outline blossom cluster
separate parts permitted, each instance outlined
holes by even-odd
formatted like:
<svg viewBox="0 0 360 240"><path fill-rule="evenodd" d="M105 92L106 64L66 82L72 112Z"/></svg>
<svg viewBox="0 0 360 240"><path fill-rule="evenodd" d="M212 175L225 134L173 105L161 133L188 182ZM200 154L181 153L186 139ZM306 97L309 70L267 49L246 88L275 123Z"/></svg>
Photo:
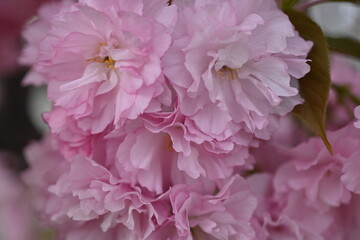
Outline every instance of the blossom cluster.
<svg viewBox="0 0 360 240"><path fill-rule="evenodd" d="M360 180L356 173L360 133L352 125L331 134L331 140L339 143L331 156L317 137L286 152L280 147L267 153L263 143L274 135L285 115L303 101L299 93L298 81L311 70L306 57L314 44L301 38L288 18L273 0L177 0L169 4L164 0L64 0L43 5L36 19L27 26L23 34L27 43L19 60L32 68L24 80L24 84L47 85L48 97L54 107L42 116L50 129L50 134L41 141L30 145L25 151L30 167L23 177L31 191L33 206L46 227L56 229L58 239L71 240L128 239L140 240L211 239L227 240L306 239L325 239L329 236L336 236L338 240L356 235L358 212L348 210L357 204L360 192ZM263 168L263 173L250 174L275 154L277 159L269 169ZM334 229L335 221L344 222Z"/></svg>

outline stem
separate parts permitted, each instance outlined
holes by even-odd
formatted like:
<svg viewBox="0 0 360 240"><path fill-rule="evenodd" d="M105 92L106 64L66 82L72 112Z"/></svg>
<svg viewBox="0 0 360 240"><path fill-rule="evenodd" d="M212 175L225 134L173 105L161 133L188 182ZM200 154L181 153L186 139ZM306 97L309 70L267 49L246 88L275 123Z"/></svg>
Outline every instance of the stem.
<svg viewBox="0 0 360 240"><path fill-rule="evenodd" d="M324 3L330 1L328 0L318 0L311 2L304 5L298 7L298 10L303 11L307 10L309 8L318 4Z"/></svg>

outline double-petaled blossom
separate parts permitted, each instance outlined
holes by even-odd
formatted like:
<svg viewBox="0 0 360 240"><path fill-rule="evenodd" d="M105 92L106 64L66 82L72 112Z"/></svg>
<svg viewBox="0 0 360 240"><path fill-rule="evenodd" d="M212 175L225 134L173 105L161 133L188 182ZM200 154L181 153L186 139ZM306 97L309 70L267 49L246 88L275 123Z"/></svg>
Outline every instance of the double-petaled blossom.
<svg viewBox="0 0 360 240"><path fill-rule="evenodd" d="M204 181L210 184L219 179L223 179L229 177L237 171L234 170L248 169L252 167L252 159L249 153L249 146L257 146L257 142L253 140L251 134L240 134L227 136L222 139L217 139L205 134L176 108L173 112L149 114L143 115L141 119L130 124L122 129L116 130L111 133L106 137L109 142L109 148L115 148L117 156L115 162L117 169L121 173L123 177L149 189L158 193L165 191L174 184L179 183L190 183L196 181L200 182Z"/></svg>
<svg viewBox="0 0 360 240"><path fill-rule="evenodd" d="M351 201L347 204L340 207L336 209L334 209L333 214L334 221L330 228L329 227L325 233L324 231L323 235L324 239L341 240L347 239L350 240L356 240L360 234L360 201L359 195L353 195Z"/></svg>
<svg viewBox="0 0 360 240"><path fill-rule="evenodd" d="M306 142L289 151L291 160L278 169L275 179L275 186L277 190L285 192L291 190L304 191L307 200L320 208L325 207L336 207L349 202L351 198L351 193L360 194L360 180L357 173L360 166L358 159L360 153L359 148L360 131L350 125L342 129L332 132L328 132L329 141L333 144L333 155L330 154L323 144L320 138L313 138Z"/></svg>
<svg viewBox="0 0 360 240"><path fill-rule="evenodd" d="M35 20L33 20L30 24L26 26L22 34L26 44L23 49L19 61L22 65L32 66L37 63L42 42L46 37L48 32L51 28L51 20L53 16L68 10L68 8L75 2L72 0L66 0L62 1L45 3L38 9L38 13ZM47 78L42 74L41 74L34 69L29 71L26 76L23 80L23 84L28 85L39 85L47 83Z"/></svg>
<svg viewBox="0 0 360 240"><path fill-rule="evenodd" d="M319 137L315 137L291 149L286 150L282 149L282 154L278 155L282 160L278 163L276 173L261 173L253 175L247 178L251 190L259 201L252 220L258 239L292 239L296 240L309 239L313 240L324 239L356 239L359 223L357 219L359 215L359 193L360 180L357 173L359 169L359 157L360 131L350 124L344 128L336 131L327 133L329 140L333 145L333 155L329 153ZM256 159L264 162L267 159Z"/></svg>
<svg viewBox="0 0 360 240"><path fill-rule="evenodd" d="M55 104L67 110L67 114L76 120L80 128L95 134L101 132L109 125L120 125L127 119L133 119L143 112L154 112L160 109L161 104L168 104L170 97L161 68L161 59L171 42L170 29L176 17L176 7L167 7L165 0L145 1L138 0L129 2L124 0L115 1L111 0L103 1L83 1L63 8L55 15L50 20L51 25L45 36L40 42L34 70L48 80L48 96ZM33 39L38 26L36 24L28 29L27 38Z"/></svg>
<svg viewBox="0 0 360 240"><path fill-rule="evenodd" d="M170 211L168 207L170 204L162 203L162 196L158 197L153 193L130 184L125 180L118 177L116 173L112 174L109 169L90 159L82 156L77 156L70 162L64 159L51 144L50 139L46 139L42 142L34 143L27 148L26 155L30 162L30 168L24 175L25 181L31 188L33 195L33 206L39 212L41 217L49 226L54 227L60 231L60 236L64 236L64 239L95 239L93 236L109 239L116 239L120 236L127 236L131 239L145 239L154 231L156 226L166 220ZM91 230L93 237L86 233Z"/></svg>
<svg viewBox="0 0 360 240"><path fill-rule="evenodd" d="M238 176L234 176L220 188L218 193L213 195L202 195L197 193L188 186L184 185L178 185L171 189L170 194L170 198L174 215L174 220L178 235L178 239L191 239L191 235L196 239L226 239L249 240L254 238L255 233L250 223L250 221L257 203L256 199L251 193L248 188L245 180Z"/></svg>
<svg viewBox="0 0 360 240"><path fill-rule="evenodd" d="M55 140L61 153L66 159L70 159L77 155L89 157L93 156L95 151L99 151L104 144L100 145L97 145L97 142L99 142L107 132L107 130L97 134L93 134L92 135L90 131L86 131L80 128L76 120L70 116L68 116L66 109L59 107L55 107L49 112L44 113L43 117L45 121L48 125L52 133L52 139Z"/></svg>
<svg viewBox="0 0 360 240"><path fill-rule="evenodd" d="M294 29L287 16L281 12L273 1L263 0L249 1L227 0L223 1L175 1L179 9L178 20L173 33L173 43L165 55L163 62L165 74L178 94L180 111L194 121L199 128L209 134L230 133L234 134L239 131L249 132L260 138L268 139L277 117L288 113L297 104L301 103L295 79L303 77L310 69L305 59L313 43L302 40Z"/></svg>
<svg viewBox="0 0 360 240"><path fill-rule="evenodd" d="M323 240L322 234L328 230L333 222L334 216L332 211L320 211L306 201L304 201L304 194L299 191L290 191L285 194L276 190L273 186L274 180L273 175L266 173L261 173L250 176L247 180L251 190L258 200L258 205L252 219L252 223L256 233L256 240L263 240L273 239L282 240L319 240Z"/></svg>
<svg viewBox="0 0 360 240"><path fill-rule="evenodd" d="M329 153L319 137L313 138L282 154L283 161L274 174L255 174L247 179L252 190L259 201L259 205L255 212L254 222L259 236L265 236L276 239L329 239L334 233L334 239L355 239L356 231L351 230L346 225L338 222L345 221L352 228L358 227L358 221L350 222L360 214L357 212L360 181L357 173L360 166L358 162L359 157L360 131L349 124L346 128L327 133L329 140L333 145L333 156ZM356 211L350 214L348 209L352 206ZM268 239L263 237L258 239Z"/></svg>
<svg viewBox="0 0 360 240"><path fill-rule="evenodd" d="M183 184L176 185L170 190L169 197L172 209L172 215L160 226L151 234L147 240L155 240L159 239L176 240L210 239L213 240L221 239L228 240L234 239L239 240L254 239L255 233L250 221L257 203L257 201L250 191L245 180L239 176L235 176L220 183L215 192L209 192L204 189L198 190L195 184L191 186Z"/></svg>

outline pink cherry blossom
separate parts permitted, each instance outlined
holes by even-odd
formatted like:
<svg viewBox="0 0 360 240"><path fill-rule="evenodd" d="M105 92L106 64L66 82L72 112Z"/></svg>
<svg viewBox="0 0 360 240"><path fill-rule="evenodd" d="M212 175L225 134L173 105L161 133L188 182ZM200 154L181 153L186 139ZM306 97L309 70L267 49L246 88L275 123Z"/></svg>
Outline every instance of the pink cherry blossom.
<svg viewBox="0 0 360 240"><path fill-rule="evenodd" d="M333 146L333 155L331 156L323 144L320 138L312 138L307 142L300 145L290 151L290 161L284 164L278 171L275 178L275 186L278 191L283 192L289 191L290 189L298 191L303 190L308 201L320 208L325 207L336 207L349 202L351 198L352 193L360 193L360 181L356 172L360 166L357 160L360 153L358 150L359 144L360 131L350 125L335 132L328 132L328 137Z"/></svg>
<svg viewBox="0 0 360 240"><path fill-rule="evenodd" d="M335 130L345 126L353 120L353 114L350 109L355 108L356 104L348 95L350 93L356 98L360 93L360 86L359 82L360 78L360 71L354 67L350 60L344 56L337 54L333 54L331 57L331 74L333 85L333 87L330 92L328 108L327 127L330 129Z"/></svg>
<svg viewBox="0 0 360 240"><path fill-rule="evenodd" d="M161 0L151 1L145 1L139 0L130 2L125 0L114 1L110 0L103 1L97 0L83 1L61 10L60 13L51 18L51 27L46 36L41 42L34 70L48 78L48 95L55 105L64 108L72 118L76 120L79 127L94 134L99 133L110 125L120 125L127 119L135 119L140 113L158 111L161 105L169 102L166 89L165 79L162 74L160 59L168 48L171 41L169 31L176 17L176 6L167 7L166 2ZM36 37L30 34L36 30L28 34L29 39Z"/></svg>
<svg viewBox="0 0 360 240"><path fill-rule="evenodd" d="M359 219L360 211L360 202L359 195L354 195L350 203L339 208L335 210L334 218L334 223L324 234L323 232L324 239L341 240L356 240L360 234L360 223Z"/></svg>
<svg viewBox="0 0 360 240"><path fill-rule="evenodd" d="M67 0L63 1L44 3L38 10L38 14L36 17L36 19L26 26L22 34L27 43L23 49L21 55L19 59L20 64L30 66L36 64L42 42L46 36L51 27L51 21L52 17L62 11L64 11L74 2L71 0ZM23 82L26 85L31 84L36 85L45 84L47 81L46 77L39 73L34 70L31 70L24 79Z"/></svg>
<svg viewBox="0 0 360 240"><path fill-rule="evenodd" d="M133 231L132 235L138 239L145 239L155 228L155 222L161 223L167 217L168 211L159 212L151 205L155 200L151 193L142 192L141 188L132 187L127 183L113 176L110 172L100 165L88 159L78 157L72 161L69 171L65 173L60 177L55 185L49 187L49 191L53 193L69 205L66 206L66 215L75 221L83 221L85 222L101 218L102 220L99 225L103 232L107 232L110 228L123 228L125 233ZM83 174L79 174L81 168Z"/></svg>
<svg viewBox="0 0 360 240"><path fill-rule="evenodd" d="M253 140L251 134L234 135L224 138L215 139L203 133L176 109L172 112L165 113L148 114L144 115L141 120L135 121L122 129L116 130L109 134L106 138L115 145L117 157L115 161L115 165L123 178L130 179L135 184L139 184L158 194L166 190L172 185L178 183L206 182L210 183L216 180L230 177L237 170L244 169L248 169L252 167L252 159L249 153L249 146L257 146L257 142Z"/></svg>
<svg viewBox="0 0 360 240"><path fill-rule="evenodd" d="M303 192L288 192L285 194L277 192L273 185L273 175L266 173L260 173L248 177L247 180L251 190L258 200L258 206L255 211L252 223L256 232L256 239L261 240L302 240L306 239L313 240L323 240L322 233L327 230L334 219L332 212L322 212L315 208L304 200Z"/></svg>
<svg viewBox="0 0 360 240"><path fill-rule="evenodd" d="M280 164L274 176L268 173L256 174L247 178L250 188L257 198L259 203L254 215L253 222L258 239L292 239L296 240L307 239L321 240L331 238L331 234L334 234L334 239L341 239L345 237L355 236L356 232L339 223L339 221L351 221L355 216L347 210L351 206L357 209L354 198L358 199L360 181L356 173L359 168L358 160L360 154L358 150L360 142L359 137L360 132L351 125L336 131L327 133L329 140L333 145L333 155L330 154L319 137L314 137L294 148L286 151L282 150ZM356 229L358 222L354 222L349 225Z"/></svg>
<svg viewBox="0 0 360 240"><path fill-rule="evenodd" d="M26 188L25 187L18 177L15 172L11 171L4 163L7 158L8 153L1 152L0 155L0 239L9 240L22 240L24 239L35 240L35 226L31 208L26 200L27 198Z"/></svg>
<svg viewBox="0 0 360 240"><path fill-rule="evenodd" d="M34 143L27 148L27 157L30 163L30 168L24 175L24 179L33 194L32 204L46 224L59 230L61 239L97 239L116 239L120 236L127 236L131 239L144 239L154 231L155 227L166 220L170 212L170 205L166 199L161 196L158 197L149 191L145 191L128 183L111 172L103 166L90 159L80 156L75 157L70 163L61 157L48 138L42 142ZM89 227L93 235L88 235Z"/></svg>
<svg viewBox="0 0 360 240"><path fill-rule="evenodd" d="M62 199L57 198L47 190L50 186L56 183L61 174L69 169L69 163L60 155L50 137L46 137L42 141L31 143L25 150L25 156L30 168L22 174L23 180L30 190L30 199L32 206L41 220L45 222L47 221L46 225L51 225L51 221L55 221L66 223L66 218L59 219L58 214L60 208L62 207L63 203Z"/></svg>
<svg viewBox="0 0 360 240"><path fill-rule="evenodd" d="M96 150L99 151L102 145L96 144L96 143L100 141L108 131L103 132L98 134L91 134L90 131L85 131L81 129L78 125L76 120L70 116L67 115L67 111L62 108L56 107L50 112L44 113L43 116L45 121L49 126L52 133L52 139L57 143L59 150L64 157L69 160L75 156L80 154L87 157L92 157L95 153ZM97 147L95 150L95 144Z"/></svg>
<svg viewBox="0 0 360 240"><path fill-rule="evenodd" d="M170 194L170 199L172 204L175 224L179 238L177 239L224 239L222 240L237 239L249 240L254 238L254 231L251 226L250 219L256 206L256 199L248 190L245 180L238 176L232 178L220 188L220 191L214 195L202 195L195 192L189 186L183 185L177 185L172 188Z"/></svg>
<svg viewBox="0 0 360 240"><path fill-rule="evenodd" d="M359 168L358 160L359 156L360 132L350 124L345 128L332 132L328 131L328 137L333 146L333 155L330 155L319 137L315 137L290 150L281 149L281 154L276 154L280 159L277 165L278 169L275 174L263 173L252 175L247 179L251 190L257 198L258 204L252 222L256 232L256 239L262 240L269 239L291 239L298 240L309 239L313 240L336 239L356 239L358 235L358 224L357 217L359 213L358 199L360 181L356 173ZM263 158L267 158L264 155L257 155ZM266 161L261 159L256 158L257 161Z"/></svg>
<svg viewBox="0 0 360 240"><path fill-rule="evenodd" d="M180 111L187 116L203 131L209 134L228 132L232 133L237 132L239 128L243 131L254 133L258 138L268 139L276 121L276 116L285 115L297 104L301 103L295 81L310 71L305 59L313 43L301 39L287 17L278 8L275 2L266 0L246 1L227 0L225 1L199 1L175 2L179 7L179 16L173 35L174 42L165 55L163 61L165 74L169 79L178 94Z"/></svg>

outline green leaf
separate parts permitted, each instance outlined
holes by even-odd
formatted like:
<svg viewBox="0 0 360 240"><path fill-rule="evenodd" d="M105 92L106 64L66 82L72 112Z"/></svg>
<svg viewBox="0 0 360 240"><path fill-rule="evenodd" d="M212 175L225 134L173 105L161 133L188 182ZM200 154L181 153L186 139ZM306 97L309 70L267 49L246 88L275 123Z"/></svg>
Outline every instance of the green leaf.
<svg viewBox="0 0 360 240"><path fill-rule="evenodd" d="M300 1L298 0L282 0L281 4L281 8L285 10L286 9L292 8Z"/></svg>
<svg viewBox="0 0 360 240"><path fill-rule="evenodd" d="M301 79L299 81L301 95L305 101L304 103L295 107L293 113L312 129L316 134L320 136L331 154L332 154L332 148L327 138L326 134L325 125L326 109L331 83L329 61L327 42L320 27L305 14L288 8L285 12L299 33L304 39L312 41L314 45L308 56L311 61L309 64L311 68L310 72Z"/></svg>
<svg viewBox="0 0 360 240"><path fill-rule="evenodd" d="M340 53L355 57L360 59L360 42L354 39L348 38L332 38L328 37L327 40L329 47L329 49Z"/></svg>
<svg viewBox="0 0 360 240"><path fill-rule="evenodd" d="M53 230L48 230L40 232L39 236L40 238L40 240L54 240L55 238L55 231Z"/></svg>

